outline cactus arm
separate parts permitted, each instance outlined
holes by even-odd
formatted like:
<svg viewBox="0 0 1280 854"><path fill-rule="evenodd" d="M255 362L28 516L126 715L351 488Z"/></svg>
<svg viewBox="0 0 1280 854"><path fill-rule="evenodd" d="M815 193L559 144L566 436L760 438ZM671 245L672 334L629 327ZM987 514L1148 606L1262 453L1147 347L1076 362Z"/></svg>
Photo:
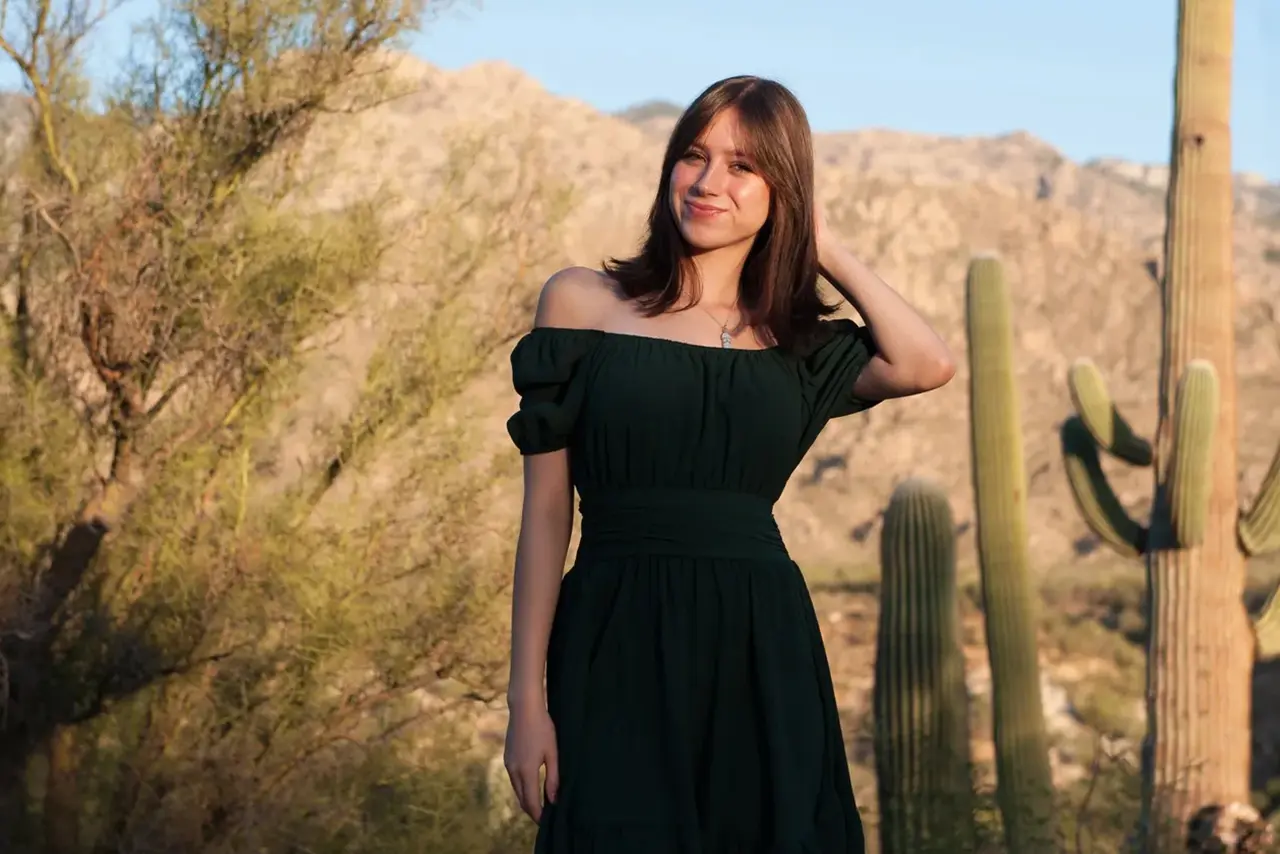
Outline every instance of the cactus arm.
<svg viewBox="0 0 1280 854"><path fill-rule="evenodd" d="M1173 460L1168 476L1171 522L1177 544L1183 548L1203 544L1207 520L1214 435L1218 418L1219 400L1218 375L1212 363L1198 359L1188 363L1178 384L1174 406Z"/></svg>
<svg viewBox="0 0 1280 854"><path fill-rule="evenodd" d="M1145 552L1147 530L1128 514L1111 487L1101 467L1097 446L1092 435L1080 416L1072 416L1065 421L1061 429L1061 442L1066 474L1078 507L1086 523L1100 539L1118 553L1127 557L1136 557Z"/></svg>
<svg viewBox="0 0 1280 854"><path fill-rule="evenodd" d="M1272 659L1280 656L1280 583L1276 583L1260 612L1252 620L1252 629L1254 634L1257 657L1262 660Z"/></svg>
<svg viewBox="0 0 1280 854"><path fill-rule="evenodd" d="M1280 446L1278 446L1257 496L1249 510L1240 516L1237 527L1241 546L1249 556L1259 556L1280 549ZM1276 583L1259 613L1252 618L1252 629L1255 639L1256 656L1262 661L1280 657L1280 582Z"/></svg>
<svg viewBox="0 0 1280 854"><path fill-rule="evenodd" d="M1280 547L1280 447L1279 445L1258 494L1249 510L1240 516L1237 528L1242 547L1249 556L1257 556L1275 551Z"/></svg>
<svg viewBox="0 0 1280 854"><path fill-rule="evenodd" d="M1094 363L1087 359L1079 359L1069 368L1068 385L1075 408L1099 448L1131 465L1143 467L1151 465L1153 458L1151 443L1136 433L1114 404L1101 373Z"/></svg>

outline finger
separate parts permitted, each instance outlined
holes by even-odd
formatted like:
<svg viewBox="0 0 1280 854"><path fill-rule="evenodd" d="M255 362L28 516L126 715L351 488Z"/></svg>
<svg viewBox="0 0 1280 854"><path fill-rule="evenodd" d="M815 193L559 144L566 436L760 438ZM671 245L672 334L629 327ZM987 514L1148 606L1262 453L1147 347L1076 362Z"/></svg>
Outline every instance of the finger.
<svg viewBox="0 0 1280 854"><path fill-rule="evenodd" d="M555 803L559 788L560 782L557 750L551 750L546 758L546 778L545 787L548 803Z"/></svg>
<svg viewBox="0 0 1280 854"><path fill-rule="evenodd" d="M536 822L540 820L542 806L540 794L539 777L539 769L535 766L531 771L522 776L522 786L526 796L525 812Z"/></svg>
<svg viewBox="0 0 1280 854"><path fill-rule="evenodd" d="M521 788L518 776L512 771L508 771L508 776L511 789L516 799L517 803L523 803L523 798Z"/></svg>
<svg viewBox="0 0 1280 854"><path fill-rule="evenodd" d="M527 792L524 775L517 769L513 768L508 770L509 779L518 804L523 812L532 816L529 811Z"/></svg>

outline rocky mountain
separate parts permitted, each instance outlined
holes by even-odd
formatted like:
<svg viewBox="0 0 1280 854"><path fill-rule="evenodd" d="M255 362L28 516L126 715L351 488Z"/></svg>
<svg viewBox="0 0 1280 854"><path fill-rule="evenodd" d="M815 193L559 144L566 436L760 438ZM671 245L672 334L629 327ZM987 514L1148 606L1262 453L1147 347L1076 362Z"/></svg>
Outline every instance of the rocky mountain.
<svg viewBox="0 0 1280 854"><path fill-rule="evenodd" d="M960 375L944 390L915 399L887 402L868 414L831 423L802 465L777 509L784 535L799 562L820 569L873 563L879 514L896 482L913 474L936 478L949 488L963 535L961 555L972 554L963 299L964 270L972 253L993 250L1003 257L1016 294L1018 369L1028 461L1032 549L1045 573L1094 555L1096 549L1072 503L1059 458L1056 428L1071 409L1064 376L1074 358L1088 355L1100 364L1115 397L1138 429L1149 432L1154 425L1160 303L1152 271L1160 255L1164 215L1163 168L1110 161L1075 164L1047 143L1022 132L988 138L933 136L870 130L816 136L820 191L835 232L937 324L960 359ZM491 162L516 162L536 151L539 176L572 183L573 195L557 262L591 265L633 248L652 196L673 107L655 102L615 116L551 94L519 70L501 63L484 63L449 73L412 57L398 55L394 77L401 94L367 113L325 115L297 160L312 172L311 204L329 205L388 186L406 211L425 209L460 138L482 143ZM1260 479L1280 434L1280 337L1274 316L1280 293L1280 187L1240 175L1236 224L1242 489L1246 496ZM450 420L472 438L476 455L510 459L511 479L495 492L493 515L500 528L514 524L519 502L516 461L503 424L517 402L509 383L508 341L495 353L486 374L473 384ZM336 338L330 353L343 364L318 371L301 404L286 456L295 457L306 440L302 427L348 405L387 312L405 311L389 298ZM514 287L530 303L551 267L477 284L478 305ZM1117 471L1115 481L1123 499L1141 505L1149 491L1149 471ZM404 266L419 244L405 242L387 263ZM429 294L432 281L408 283Z"/></svg>
<svg viewBox="0 0 1280 854"><path fill-rule="evenodd" d="M1162 168L1107 161L1075 164L1046 142L1022 132L989 138L933 136L871 130L816 135L819 188L836 232L937 324L960 359L961 372L946 389L916 399L888 402L866 415L832 422L803 464L777 508L782 530L797 559L815 567L856 566L873 562L880 510L896 481L914 474L937 478L950 489L964 539L961 554L971 554L971 501L967 444L967 373L963 323L963 279L970 254L993 249L1002 255L1016 295L1018 368L1028 463L1033 550L1045 572L1095 554L1095 545L1075 511L1060 462L1056 428L1071 409L1064 378L1072 359L1087 355L1101 365L1116 399L1138 429L1150 432L1155 420L1159 301L1152 272L1159 259L1164 220ZM554 97L517 68L490 62L449 73L410 57L400 57L396 74L412 91L367 114L329 117L314 134L313 147L339 151L324 171L327 192L342 195L391 180L409 199L426 195L447 138L464 128L490 127L488 142L512 155L537 146L549 171L574 184L574 201L563 240L564 262L590 265L633 248L649 204L674 110L660 103L609 116L579 101ZM1247 495L1260 479L1280 434L1280 338L1274 316L1280 293L1280 223L1274 215L1280 187L1240 175L1236 223L1242 492ZM516 405L504 346L457 416L468 418L478 443L494 454L512 454L502 422ZM1149 493L1149 471L1115 471L1121 498L1139 506ZM501 519L514 520L520 494L512 481L494 504ZM549 270L532 272L524 286L531 297Z"/></svg>

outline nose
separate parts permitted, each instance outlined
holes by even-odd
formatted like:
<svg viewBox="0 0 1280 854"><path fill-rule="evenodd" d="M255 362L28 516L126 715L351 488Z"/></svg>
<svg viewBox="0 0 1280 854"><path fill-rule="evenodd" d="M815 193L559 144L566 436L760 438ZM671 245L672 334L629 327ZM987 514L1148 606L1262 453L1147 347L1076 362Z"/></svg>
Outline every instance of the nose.
<svg viewBox="0 0 1280 854"><path fill-rule="evenodd" d="M708 160L691 188L697 196L715 196L721 194L727 171L713 160Z"/></svg>

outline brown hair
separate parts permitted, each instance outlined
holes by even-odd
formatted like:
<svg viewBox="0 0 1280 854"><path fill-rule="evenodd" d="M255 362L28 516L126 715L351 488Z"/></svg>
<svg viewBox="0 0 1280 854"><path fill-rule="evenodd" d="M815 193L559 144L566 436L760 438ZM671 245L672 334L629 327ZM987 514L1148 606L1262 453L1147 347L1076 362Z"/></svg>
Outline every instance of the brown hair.
<svg viewBox="0 0 1280 854"><path fill-rule="evenodd" d="M672 169L723 110L736 110L753 163L770 188L770 211L750 250L741 277L741 306L745 320L753 327L765 327L779 346L787 347L816 330L819 319L836 311L821 300L817 285L819 269L814 224L814 173L812 140L806 113L794 95L778 82L753 76L733 76L713 84L701 93L680 117L669 139L663 162L658 190L648 218L646 237L638 254L628 259L611 259L603 265L604 272L617 281L626 298L638 301L649 317L670 310L680 298L682 278L690 283L696 299L700 288L687 245L671 211L670 180Z"/></svg>

